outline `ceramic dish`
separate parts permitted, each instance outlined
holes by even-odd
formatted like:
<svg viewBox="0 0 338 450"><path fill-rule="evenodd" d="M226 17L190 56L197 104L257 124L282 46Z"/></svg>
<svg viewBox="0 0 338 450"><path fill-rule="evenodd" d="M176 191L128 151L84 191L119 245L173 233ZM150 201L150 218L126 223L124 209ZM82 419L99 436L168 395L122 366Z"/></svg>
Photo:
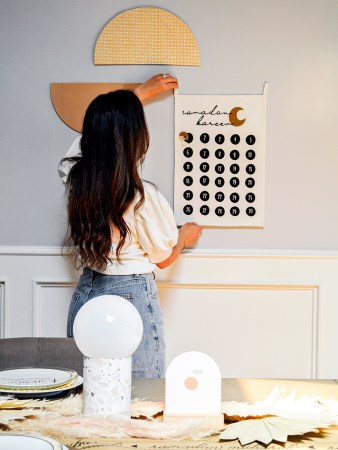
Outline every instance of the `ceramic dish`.
<svg viewBox="0 0 338 450"><path fill-rule="evenodd" d="M0 438L0 450L69 450L59 442L49 437L40 435L13 433L1 433Z"/></svg>
<svg viewBox="0 0 338 450"><path fill-rule="evenodd" d="M17 368L15 369L8 369L0 371L0 389L9 390L14 390L53 389L68 384L77 379L77 372L72 370L64 369L38 368Z"/></svg>
<svg viewBox="0 0 338 450"><path fill-rule="evenodd" d="M72 390L82 385L83 379L80 375L71 383L69 383L65 386L61 386L53 388L43 389L19 389L21 390L13 389L15 390L7 389L0 389L0 394L7 395L13 395L17 398L22 399L47 398L62 396Z"/></svg>

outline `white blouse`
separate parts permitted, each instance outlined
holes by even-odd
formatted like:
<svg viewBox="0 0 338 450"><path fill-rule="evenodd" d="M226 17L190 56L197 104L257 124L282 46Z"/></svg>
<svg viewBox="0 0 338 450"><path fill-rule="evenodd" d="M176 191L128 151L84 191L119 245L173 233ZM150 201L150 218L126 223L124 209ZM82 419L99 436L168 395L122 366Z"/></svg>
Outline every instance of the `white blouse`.
<svg viewBox="0 0 338 450"><path fill-rule="evenodd" d="M108 263L106 269L102 273L109 275L123 275L148 273L153 271L157 263L162 262L170 256L173 248L176 244L178 239L178 232L172 209L162 194L150 183L144 182L145 202L134 214L134 208L139 199L138 194L135 198L125 214L124 218L130 231L130 236L127 236L125 243L121 250L120 257L120 262L118 262L115 256L116 250L119 240L119 234L113 229L113 239L111 257L112 263ZM71 167L69 163L60 164L58 171L61 179L65 182ZM77 138L67 152L66 157L76 156L80 154L79 147L79 138Z"/></svg>

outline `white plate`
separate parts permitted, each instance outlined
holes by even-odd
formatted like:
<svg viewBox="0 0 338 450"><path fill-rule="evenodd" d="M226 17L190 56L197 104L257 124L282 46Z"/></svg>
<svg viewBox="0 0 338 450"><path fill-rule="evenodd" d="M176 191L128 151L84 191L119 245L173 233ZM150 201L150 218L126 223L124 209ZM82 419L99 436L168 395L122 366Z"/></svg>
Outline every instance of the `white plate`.
<svg viewBox="0 0 338 450"><path fill-rule="evenodd" d="M9 389L0 389L0 394L13 395L18 398L24 399L37 398L42 398L54 397L64 392L75 388L79 386L83 383L83 378L79 375L74 382L65 386L61 386L53 388L43 389L24 389L16 390L18 389L13 390Z"/></svg>
<svg viewBox="0 0 338 450"><path fill-rule="evenodd" d="M29 435L13 433L0 433L0 450L67 450L67 448L57 441L49 437L38 435Z"/></svg>
<svg viewBox="0 0 338 450"><path fill-rule="evenodd" d="M77 372L72 370L62 369L38 368L19 368L15 369L9 369L0 371L0 389L12 389L10 390L18 389L22 390L33 389L52 388L64 385L77 378Z"/></svg>

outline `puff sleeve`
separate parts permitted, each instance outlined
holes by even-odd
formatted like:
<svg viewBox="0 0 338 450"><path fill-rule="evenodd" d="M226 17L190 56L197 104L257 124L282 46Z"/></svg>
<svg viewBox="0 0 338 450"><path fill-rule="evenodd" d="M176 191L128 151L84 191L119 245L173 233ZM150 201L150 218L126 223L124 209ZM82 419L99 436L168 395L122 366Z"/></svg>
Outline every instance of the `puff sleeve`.
<svg viewBox="0 0 338 450"><path fill-rule="evenodd" d="M178 239L178 232L172 209L164 197L155 187L145 184L145 201L141 208L137 211L135 218L136 220L135 224L138 237L141 247L148 256L150 261L155 264L163 261L171 255L172 249L176 244Z"/></svg>
<svg viewBox="0 0 338 450"><path fill-rule="evenodd" d="M58 167L58 173L61 180L64 184L68 181L67 180L69 173L71 169L74 164L74 162L66 161L61 161ZM67 152L64 158L68 158L78 156L81 156L80 143L81 136L78 136L73 142Z"/></svg>

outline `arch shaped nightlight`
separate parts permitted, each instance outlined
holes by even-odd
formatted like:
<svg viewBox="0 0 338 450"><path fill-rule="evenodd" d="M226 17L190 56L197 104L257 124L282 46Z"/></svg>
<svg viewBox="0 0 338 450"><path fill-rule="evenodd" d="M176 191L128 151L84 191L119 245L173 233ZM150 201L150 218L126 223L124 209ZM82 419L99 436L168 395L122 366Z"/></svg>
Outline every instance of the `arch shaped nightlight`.
<svg viewBox="0 0 338 450"><path fill-rule="evenodd" d="M94 65L136 64L151 64L172 65L199 66L200 62L199 49L197 42L190 28L178 17L172 13L159 8L147 7L142 7L125 11L113 18L103 29L96 42L94 57Z"/></svg>

